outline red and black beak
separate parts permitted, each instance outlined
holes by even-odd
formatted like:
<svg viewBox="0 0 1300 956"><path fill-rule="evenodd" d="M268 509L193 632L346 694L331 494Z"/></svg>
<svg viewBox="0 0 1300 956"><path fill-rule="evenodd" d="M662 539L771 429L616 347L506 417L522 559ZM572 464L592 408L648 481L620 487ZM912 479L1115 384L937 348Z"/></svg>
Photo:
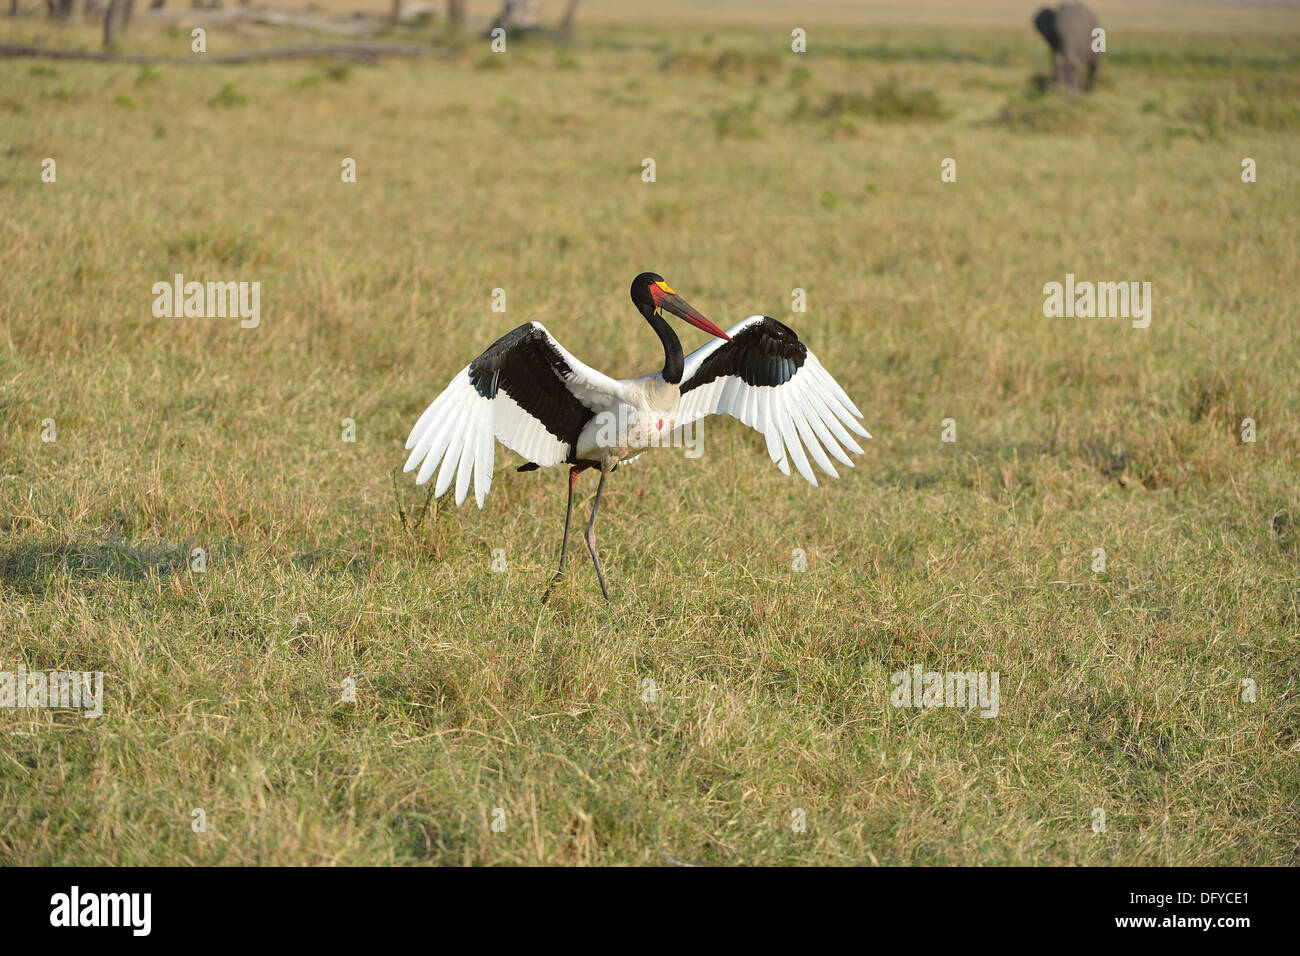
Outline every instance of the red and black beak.
<svg viewBox="0 0 1300 956"><path fill-rule="evenodd" d="M649 287L657 309L664 309L681 318L699 329L724 340L730 340L729 336L686 302L681 296L662 282L652 282Z"/></svg>

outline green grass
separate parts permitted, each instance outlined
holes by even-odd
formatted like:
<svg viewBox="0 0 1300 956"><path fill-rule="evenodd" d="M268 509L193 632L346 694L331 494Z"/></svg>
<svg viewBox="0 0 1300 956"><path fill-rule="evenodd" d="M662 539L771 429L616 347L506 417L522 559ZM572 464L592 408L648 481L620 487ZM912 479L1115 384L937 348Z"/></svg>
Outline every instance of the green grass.
<svg viewBox="0 0 1300 956"><path fill-rule="evenodd" d="M1108 64L1092 99L1026 93L1046 59L1027 25L972 34L837 29L830 50L793 55L781 30L691 30L595 25L561 55L534 39L499 57L467 42L456 59L349 68L301 62L234 68L0 61L0 668L103 670L106 716L0 709L0 862L106 864L640 863L1293 864L1299 831L1298 387L1296 62L1280 53L1292 36L1142 37L1143 56ZM538 319L586 363L627 377L657 366L660 347L627 302L628 281L652 268L721 326L762 311L791 324L857 401L875 438L845 477L814 488L771 467L761 438L732 421L707 421L702 459L659 450L609 479L598 533L614 602L606 606L575 535L570 576L544 606L565 504L562 472L519 474L503 448L486 510L435 502L417 525L425 492L399 473L410 424L453 375L501 333ZM1087 280L1151 280L1156 312L1148 330L1121 319L1044 319L1041 287L1070 271ZM1000 672L1000 716L890 707L890 674L912 667ZM155 319L151 286L180 272L188 279L262 282L262 327L243 331L237 319ZM96 38L29 19L0 23L0 36L93 46ZM189 41L138 27L123 48L163 50ZM899 98L932 90L921 124ZM807 290L808 312L790 315L792 289ZM1258 161L1258 183L1240 182L1244 156ZM508 314L490 311L493 288L507 289ZM43 158L57 159L58 183L40 182ZM642 158L657 159L657 183L640 181ZM344 157L357 160L357 183L339 180ZM1256 443L1239 439L1244 417L1259 423ZM207 572L189 571L192 549L206 550ZM821 103L887 105L821 112Z"/></svg>
<svg viewBox="0 0 1300 956"><path fill-rule="evenodd" d="M935 91L928 89L909 89L902 87L895 78L891 77L885 81L876 85L870 94L855 93L834 93L829 96L819 111L820 117L838 120L845 115L883 121L896 120L936 120L944 118L947 113Z"/></svg>

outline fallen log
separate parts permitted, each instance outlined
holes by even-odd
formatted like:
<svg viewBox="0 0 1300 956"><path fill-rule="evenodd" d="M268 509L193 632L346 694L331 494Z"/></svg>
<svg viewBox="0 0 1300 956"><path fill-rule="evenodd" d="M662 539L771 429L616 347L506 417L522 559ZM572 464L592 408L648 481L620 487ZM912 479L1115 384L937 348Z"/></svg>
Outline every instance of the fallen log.
<svg viewBox="0 0 1300 956"><path fill-rule="evenodd" d="M399 56L448 58L449 54L432 47L407 44L375 42L348 42L264 48L224 53L193 54L181 57L146 54L128 54L7 44L0 44L0 58L39 58L127 63L131 64L200 65L238 64L267 61L320 58L340 58L373 63L383 56Z"/></svg>

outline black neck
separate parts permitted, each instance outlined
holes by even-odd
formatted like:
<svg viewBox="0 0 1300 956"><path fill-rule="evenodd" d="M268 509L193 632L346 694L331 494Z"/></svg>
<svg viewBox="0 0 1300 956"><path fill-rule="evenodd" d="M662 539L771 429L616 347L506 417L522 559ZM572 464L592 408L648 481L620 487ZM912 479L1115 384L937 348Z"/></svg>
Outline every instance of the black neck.
<svg viewBox="0 0 1300 956"><path fill-rule="evenodd" d="M665 351L665 362L662 373L665 381L671 384L680 384L684 371L683 351L678 337L670 326L656 310L653 310L645 317L660 339Z"/></svg>

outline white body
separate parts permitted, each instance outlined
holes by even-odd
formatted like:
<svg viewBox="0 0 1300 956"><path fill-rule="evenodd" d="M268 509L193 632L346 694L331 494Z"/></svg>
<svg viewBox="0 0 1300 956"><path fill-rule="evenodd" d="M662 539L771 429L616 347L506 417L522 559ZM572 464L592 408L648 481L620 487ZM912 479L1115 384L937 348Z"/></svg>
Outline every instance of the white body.
<svg viewBox="0 0 1300 956"><path fill-rule="evenodd" d="M663 444L676 426L682 397L679 386L665 382L661 371L636 379L616 381L617 393L609 395L606 404L581 431L576 447L575 458L599 462L603 470L607 471L620 461L645 449Z"/></svg>

